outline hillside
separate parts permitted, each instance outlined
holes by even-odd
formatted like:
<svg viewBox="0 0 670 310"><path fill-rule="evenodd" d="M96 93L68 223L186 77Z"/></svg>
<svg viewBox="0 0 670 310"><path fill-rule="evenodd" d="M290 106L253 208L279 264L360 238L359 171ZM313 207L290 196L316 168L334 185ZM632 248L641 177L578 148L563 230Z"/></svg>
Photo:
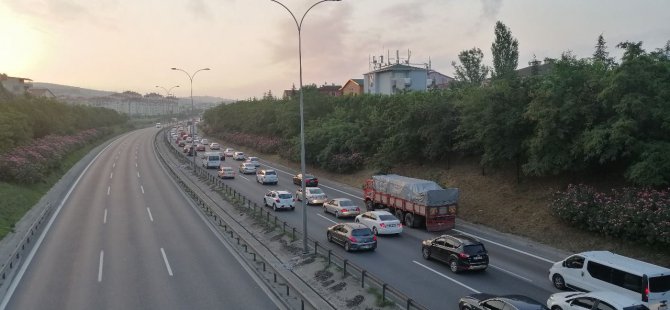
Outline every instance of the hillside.
<svg viewBox="0 0 670 310"><path fill-rule="evenodd" d="M110 95L115 92L89 89L71 86L49 83L37 82L33 82L33 88L45 88L50 90L55 96L59 97L63 96L68 97L79 97L88 98L104 96Z"/></svg>

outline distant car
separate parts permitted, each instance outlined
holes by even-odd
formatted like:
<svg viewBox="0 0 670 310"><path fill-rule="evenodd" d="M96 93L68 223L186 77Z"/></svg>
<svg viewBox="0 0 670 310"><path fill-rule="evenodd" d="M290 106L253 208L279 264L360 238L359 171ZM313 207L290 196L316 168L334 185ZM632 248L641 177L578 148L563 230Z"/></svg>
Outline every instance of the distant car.
<svg viewBox="0 0 670 310"><path fill-rule="evenodd" d="M260 162L258 157L248 157L246 160L246 162L254 164L255 167L260 167Z"/></svg>
<svg viewBox="0 0 670 310"><path fill-rule="evenodd" d="M574 310L595 309L618 310L650 310L642 302L639 298L634 298L614 292L606 291L598 291L596 292L562 292L551 295L547 301L547 307L553 310Z"/></svg>
<svg viewBox="0 0 670 310"><path fill-rule="evenodd" d="M244 160L246 159L246 155L242 152L235 152L232 157L235 160Z"/></svg>
<svg viewBox="0 0 670 310"><path fill-rule="evenodd" d="M251 163L250 163L245 162L240 164L239 169L238 169L240 173L245 174L251 174L256 173L256 167Z"/></svg>
<svg viewBox="0 0 670 310"><path fill-rule="evenodd" d="M190 152L189 151L191 147L190 145L184 145L182 151L184 153Z"/></svg>
<svg viewBox="0 0 670 310"><path fill-rule="evenodd" d="M314 176L309 174L305 174L305 186L308 187L318 187L318 179ZM293 177L293 183L297 185L301 185L302 179L302 174L298 174L294 176Z"/></svg>
<svg viewBox="0 0 670 310"><path fill-rule="evenodd" d="M184 147L186 146L186 142L184 140L180 140L177 142L179 147Z"/></svg>
<svg viewBox="0 0 670 310"><path fill-rule="evenodd" d="M162 128L161 123L156 123L155 127L156 125L156 128L161 128L161 126Z"/></svg>
<svg viewBox="0 0 670 310"><path fill-rule="evenodd" d="M197 145L200 144L201 144L199 139L195 138L193 141L193 143Z"/></svg>
<svg viewBox="0 0 670 310"><path fill-rule="evenodd" d="M316 187L306 187L305 192L306 190L306 198L307 204L324 204L327 200L327 195L320 188ZM302 188L298 188L296 192L296 199L302 201L303 197Z"/></svg>
<svg viewBox="0 0 670 310"><path fill-rule="evenodd" d="M264 205L270 207L275 211L282 209L287 209L294 210L295 206L294 207L295 199L292 194L286 191L270 191L264 195Z"/></svg>
<svg viewBox="0 0 670 310"><path fill-rule="evenodd" d="M425 259L435 259L447 263L451 271L455 273L466 270L484 270L488 267L489 261L488 253L483 244L476 239L467 235L457 234L446 234L435 238L422 241L422 254Z"/></svg>
<svg viewBox="0 0 670 310"><path fill-rule="evenodd" d="M206 151L206 148L204 144L197 144L195 148L196 151L198 152L202 152Z"/></svg>
<svg viewBox="0 0 670 310"><path fill-rule="evenodd" d="M224 155L227 157L232 157L235 151L234 149L230 148L226 148L224 151Z"/></svg>
<svg viewBox="0 0 670 310"><path fill-rule="evenodd" d="M264 184L269 183L274 184L278 184L278 178L277 174L275 170L267 169L263 169L261 170L257 170L256 177L257 182Z"/></svg>
<svg viewBox="0 0 670 310"><path fill-rule="evenodd" d="M345 251L360 250L369 250L374 251L377 246L377 239L370 229L363 225L358 223L344 223L340 224L337 224L328 228L327 233L327 241L338 243L344 247Z"/></svg>
<svg viewBox="0 0 670 310"><path fill-rule="evenodd" d="M220 150L220 146L219 144L214 142L209 145L211 151L212 150Z"/></svg>
<svg viewBox="0 0 670 310"><path fill-rule="evenodd" d="M232 167L231 167L224 166L219 169L218 174L219 177L224 179L229 178L234 179L235 177L235 172Z"/></svg>
<svg viewBox="0 0 670 310"><path fill-rule="evenodd" d="M360 208L353 203L350 199L344 198L336 198L328 201L323 204L323 208L325 213L333 213L337 218L344 217L354 217L360 214Z"/></svg>
<svg viewBox="0 0 670 310"><path fill-rule="evenodd" d="M509 309L526 310L549 310L545 305L529 297L520 295L509 295L501 296L484 293L477 293L461 298L459 302L459 309L463 310L467 309L472 310Z"/></svg>
<svg viewBox="0 0 670 310"><path fill-rule="evenodd" d="M210 144L208 140L208 139L203 138L200 142L205 145L206 145Z"/></svg>
<svg viewBox="0 0 670 310"><path fill-rule="evenodd" d="M372 230L375 235L382 234L398 234L402 233L403 228L401 223L394 215L387 211L369 211L359 215L355 218L355 222L361 223Z"/></svg>

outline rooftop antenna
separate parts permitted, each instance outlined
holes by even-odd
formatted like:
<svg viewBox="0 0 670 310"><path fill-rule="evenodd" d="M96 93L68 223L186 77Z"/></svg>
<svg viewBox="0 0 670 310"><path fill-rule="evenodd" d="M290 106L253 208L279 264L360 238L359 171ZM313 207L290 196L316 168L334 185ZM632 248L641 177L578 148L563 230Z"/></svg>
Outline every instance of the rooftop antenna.
<svg viewBox="0 0 670 310"><path fill-rule="evenodd" d="M407 57L406 64L410 65L408 64L410 64L411 50L408 49L407 54L408 56Z"/></svg>
<svg viewBox="0 0 670 310"><path fill-rule="evenodd" d="M399 54L399 50L396 50L396 64L399 64L400 62Z"/></svg>

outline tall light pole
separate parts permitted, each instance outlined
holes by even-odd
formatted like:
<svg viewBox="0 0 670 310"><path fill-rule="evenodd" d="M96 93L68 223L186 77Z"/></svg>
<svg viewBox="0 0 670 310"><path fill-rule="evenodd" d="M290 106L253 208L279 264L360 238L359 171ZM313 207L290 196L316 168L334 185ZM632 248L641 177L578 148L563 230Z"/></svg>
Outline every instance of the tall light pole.
<svg viewBox="0 0 670 310"><path fill-rule="evenodd" d="M177 85L173 86L168 90L167 88L160 86L157 85L156 88L160 88L164 90L165 90L166 94L166 98L168 98L171 94L172 89L179 87L181 86ZM170 109L170 117L172 117L172 109Z"/></svg>
<svg viewBox="0 0 670 310"><path fill-rule="evenodd" d="M189 78L190 80L190 89L191 109L191 113L192 117L194 116L194 112L193 91L193 79L197 73L201 71L210 70L210 68L203 68L196 71L192 74L190 74L186 71L182 69L173 67L171 70L176 70L184 72ZM195 121L194 117L191 121L191 135L193 136L195 133ZM195 172L196 164L196 155L194 150L193 155L193 160L194 170Z"/></svg>
<svg viewBox="0 0 670 310"><path fill-rule="evenodd" d="M301 186L303 197L305 196L305 177L306 173L305 164L305 149L304 118L303 108L304 106L303 99L303 87L301 51L301 34L302 24L307 13L318 4L331 1L342 1L340 0L322 0L315 3L306 10L299 22L291 10L282 3L276 0L269 0L280 5L287 10L295 22L298 33L299 70L300 92L299 99L300 107L299 105L300 119L300 138L301 152L300 156L301 164L301 176L302 174ZM303 254L309 253L307 238L307 206L306 199L302 198L302 202L303 238Z"/></svg>

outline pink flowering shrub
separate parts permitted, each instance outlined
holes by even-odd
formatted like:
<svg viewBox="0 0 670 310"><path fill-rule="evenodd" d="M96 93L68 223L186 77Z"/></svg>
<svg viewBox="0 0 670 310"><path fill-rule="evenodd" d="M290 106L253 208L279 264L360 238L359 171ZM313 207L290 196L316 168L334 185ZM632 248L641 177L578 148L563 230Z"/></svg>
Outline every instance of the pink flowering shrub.
<svg viewBox="0 0 670 310"><path fill-rule="evenodd" d="M579 185L569 185L567 191L555 193L551 206L553 212L560 218L583 229L614 237L619 237L631 240L644 240L649 243L661 242L670 245L670 189L661 190L634 188L613 189L610 193L597 192L594 188L581 184Z"/></svg>
<svg viewBox="0 0 670 310"><path fill-rule="evenodd" d="M12 149L7 152L0 155L0 181L28 184L40 182L52 171L60 166L61 160L69 153L80 148L94 140L103 134L103 131L95 129L89 129L80 132L74 135L66 136L49 135L42 138L33 140L29 145L20 146Z"/></svg>

